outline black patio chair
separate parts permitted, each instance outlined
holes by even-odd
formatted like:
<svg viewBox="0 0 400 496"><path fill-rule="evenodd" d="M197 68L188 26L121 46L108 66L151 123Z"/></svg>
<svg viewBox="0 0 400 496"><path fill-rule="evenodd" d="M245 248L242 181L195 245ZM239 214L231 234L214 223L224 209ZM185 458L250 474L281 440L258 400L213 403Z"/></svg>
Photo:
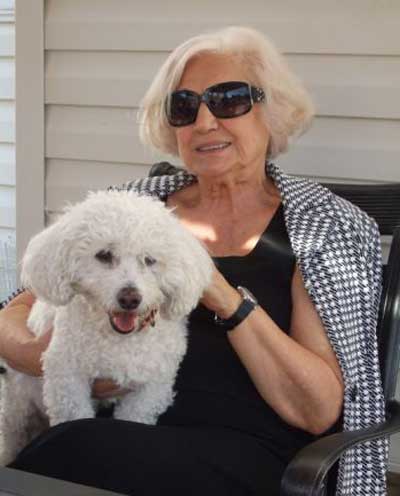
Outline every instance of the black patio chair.
<svg viewBox="0 0 400 496"><path fill-rule="evenodd" d="M326 436L309 445L300 451L287 467L282 481L281 496L330 496L335 493L337 464L340 456L347 450L363 442L400 432L400 403L395 400L396 381L399 372L400 350L400 184L365 185L355 184L325 184L330 190L357 205L375 219L379 226L381 235L393 235L388 261L384 268L384 284L381 300L377 332L380 362L386 406L386 422L366 429L348 432L338 432Z"/></svg>

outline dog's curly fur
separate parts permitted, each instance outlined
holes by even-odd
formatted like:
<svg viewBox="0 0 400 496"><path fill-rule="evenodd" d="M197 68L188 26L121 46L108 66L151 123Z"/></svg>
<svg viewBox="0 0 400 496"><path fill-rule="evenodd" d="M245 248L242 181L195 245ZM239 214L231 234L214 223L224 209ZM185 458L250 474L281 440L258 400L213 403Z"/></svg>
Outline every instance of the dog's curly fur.
<svg viewBox="0 0 400 496"><path fill-rule="evenodd" d="M43 428L43 419L48 418L50 425L81 418L94 417L96 405L91 396L91 385L96 378L109 378L132 391L117 402L114 413L116 418L154 424L158 417L173 401L173 387L179 365L186 350L186 316L196 305L211 279L212 262L205 248L180 223L174 214L158 200L130 192L92 192L85 201L69 208L57 222L40 233L30 241L22 263L22 282L39 297L30 314L28 325L37 336L54 327L50 345L42 357L44 376L40 378L30 377L8 368L2 382L0 426L3 436L0 463L8 464L31 437ZM125 290L133 297L127 302L120 298ZM127 322L133 324L133 329L126 329ZM154 327L143 322L154 320ZM115 326L115 315L122 328Z"/></svg>

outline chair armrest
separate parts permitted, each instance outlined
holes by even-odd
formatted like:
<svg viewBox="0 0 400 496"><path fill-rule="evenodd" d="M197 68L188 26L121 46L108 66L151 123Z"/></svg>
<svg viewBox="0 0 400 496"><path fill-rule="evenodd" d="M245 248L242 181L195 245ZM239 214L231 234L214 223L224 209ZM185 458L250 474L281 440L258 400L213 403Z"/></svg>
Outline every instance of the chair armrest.
<svg viewBox="0 0 400 496"><path fill-rule="evenodd" d="M400 431L400 403L393 401L389 401L387 411L387 420L384 422L365 429L336 433L317 440L299 451L287 467L282 480L281 491L281 496L322 496L324 493L327 473L332 466L340 457L345 451L360 443L384 436L390 435Z"/></svg>

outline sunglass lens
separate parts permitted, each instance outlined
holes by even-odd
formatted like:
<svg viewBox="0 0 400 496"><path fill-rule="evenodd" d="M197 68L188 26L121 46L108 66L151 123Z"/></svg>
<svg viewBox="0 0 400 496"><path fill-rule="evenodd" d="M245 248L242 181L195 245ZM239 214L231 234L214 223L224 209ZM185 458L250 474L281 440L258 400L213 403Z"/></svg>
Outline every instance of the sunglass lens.
<svg viewBox="0 0 400 496"><path fill-rule="evenodd" d="M174 126L184 126L193 123L196 119L199 106L199 96L195 93L184 90L172 93L169 106L167 110L167 115L169 123Z"/></svg>
<svg viewBox="0 0 400 496"><path fill-rule="evenodd" d="M246 113L251 109L252 105L249 86L239 82L231 82L217 85L209 89L207 103L210 109L216 117L223 118L230 118L240 116Z"/></svg>

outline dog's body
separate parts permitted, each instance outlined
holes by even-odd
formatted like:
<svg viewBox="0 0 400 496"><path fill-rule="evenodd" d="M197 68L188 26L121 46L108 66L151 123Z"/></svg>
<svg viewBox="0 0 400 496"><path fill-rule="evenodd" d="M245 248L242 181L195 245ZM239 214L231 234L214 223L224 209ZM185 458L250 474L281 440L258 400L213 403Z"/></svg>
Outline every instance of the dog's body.
<svg viewBox="0 0 400 496"><path fill-rule="evenodd" d="M197 303L211 278L212 261L202 246L159 201L125 192L94 193L84 202L71 208L61 219L34 238L29 245L23 261L22 280L38 297L29 317L28 325L37 336L53 328L51 342L43 357L44 378L34 378L9 369L2 384L2 410L0 418L0 428L3 436L0 463L5 464L11 461L22 447L43 427L43 421L48 417L50 425L95 415L96 403L91 396L91 388L95 378L107 378L132 391L117 401L113 416L117 418L153 424L173 401L173 388L178 368L186 350L186 316Z"/></svg>

